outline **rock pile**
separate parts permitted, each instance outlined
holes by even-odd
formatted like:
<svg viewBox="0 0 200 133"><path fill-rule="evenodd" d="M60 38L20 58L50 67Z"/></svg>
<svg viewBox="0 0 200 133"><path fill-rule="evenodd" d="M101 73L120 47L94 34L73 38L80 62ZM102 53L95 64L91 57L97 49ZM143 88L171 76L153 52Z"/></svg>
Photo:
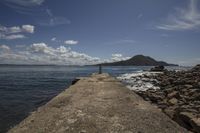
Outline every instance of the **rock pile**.
<svg viewBox="0 0 200 133"><path fill-rule="evenodd" d="M197 65L197 66L187 71L177 71L179 72L171 71L166 71L162 74L150 77L159 81L157 85L161 88L159 90L151 89L150 89L146 91L141 91L135 92L144 98L146 100L150 101L155 104L160 108L171 118L177 122L184 127L194 132L199 133L200 133L200 65Z"/></svg>

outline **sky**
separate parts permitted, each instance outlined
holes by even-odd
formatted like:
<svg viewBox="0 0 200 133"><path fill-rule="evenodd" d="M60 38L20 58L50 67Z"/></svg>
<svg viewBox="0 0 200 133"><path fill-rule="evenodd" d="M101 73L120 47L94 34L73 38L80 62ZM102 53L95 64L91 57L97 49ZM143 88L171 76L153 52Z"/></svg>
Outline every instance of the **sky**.
<svg viewBox="0 0 200 133"><path fill-rule="evenodd" d="M200 64L200 0L137 0L0 0L0 64L49 64L72 65L77 65L94 64L104 62L110 62L124 60L139 54L150 56L156 59L185 66Z"/></svg>

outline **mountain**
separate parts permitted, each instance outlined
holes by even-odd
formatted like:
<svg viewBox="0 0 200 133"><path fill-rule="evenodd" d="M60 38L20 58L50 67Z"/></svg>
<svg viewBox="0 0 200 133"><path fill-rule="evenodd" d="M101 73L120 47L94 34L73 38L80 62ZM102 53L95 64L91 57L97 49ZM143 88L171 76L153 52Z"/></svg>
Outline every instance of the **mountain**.
<svg viewBox="0 0 200 133"><path fill-rule="evenodd" d="M127 60L115 62L108 63L104 63L101 65L106 66L161 66L159 65L166 66L179 66L174 64L169 64L163 61L157 61L154 59L148 56L141 55L137 55Z"/></svg>

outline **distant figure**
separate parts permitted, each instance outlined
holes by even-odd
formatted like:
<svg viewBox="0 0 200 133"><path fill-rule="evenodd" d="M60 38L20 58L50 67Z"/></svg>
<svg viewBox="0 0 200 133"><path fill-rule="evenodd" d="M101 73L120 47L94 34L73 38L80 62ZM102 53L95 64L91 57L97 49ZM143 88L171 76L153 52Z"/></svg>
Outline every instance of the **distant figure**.
<svg viewBox="0 0 200 133"><path fill-rule="evenodd" d="M99 74L102 74L102 66L103 65L99 64Z"/></svg>

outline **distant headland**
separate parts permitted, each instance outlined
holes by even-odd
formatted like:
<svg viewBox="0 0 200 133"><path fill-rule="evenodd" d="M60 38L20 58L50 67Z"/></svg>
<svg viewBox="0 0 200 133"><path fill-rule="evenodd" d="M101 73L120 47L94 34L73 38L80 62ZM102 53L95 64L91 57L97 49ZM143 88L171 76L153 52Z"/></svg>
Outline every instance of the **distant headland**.
<svg viewBox="0 0 200 133"><path fill-rule="evenodd" d="M102 63L101 65L106 66L179 66L176 64L170 64L163 61L158 61L156 60L151 57L142 55L137 55L127 60L115 62L106 63Z"/></svg>

